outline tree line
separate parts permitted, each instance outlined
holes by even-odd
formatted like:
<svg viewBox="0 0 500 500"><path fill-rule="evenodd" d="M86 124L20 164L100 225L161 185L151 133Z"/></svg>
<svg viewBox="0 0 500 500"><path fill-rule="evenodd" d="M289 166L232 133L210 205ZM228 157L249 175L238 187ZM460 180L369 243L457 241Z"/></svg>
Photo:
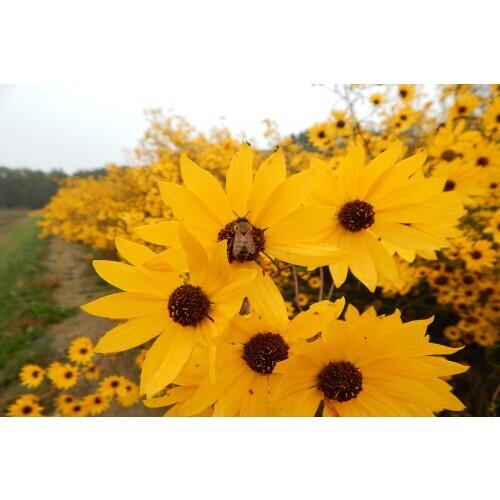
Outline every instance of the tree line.
<svg viewBox="0 0 500 500"><path fill-rule="evenodd" d="M61 182L70 176L61 170L54 170L47 172L25 168L12 169L0 166L0 208L21 208L36 209L44 207L50 199L57 191ZM106 169L100 169L79 171L72 175L74 177L99 176L106 175Z"/></svg>

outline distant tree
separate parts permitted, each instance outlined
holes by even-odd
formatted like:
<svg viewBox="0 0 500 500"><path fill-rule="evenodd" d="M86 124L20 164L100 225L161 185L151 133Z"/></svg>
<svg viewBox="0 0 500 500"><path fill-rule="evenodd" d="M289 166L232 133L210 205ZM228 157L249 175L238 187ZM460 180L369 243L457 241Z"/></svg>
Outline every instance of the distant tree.
<svg viewBox="0 0 500 500"><path fill-rule="evenodd" d="M105 168L95 168L97 169L83 170L79 170L75 172L72 176L72 177L76 177L85 178L90 176L99 177L106 176L107 174L107 169Z"/></svg>
<svg viewBox="0 0 500 500"><path fill-rule="evenodd" d="M26 168L14 169L10 169L6 167L0 167L0 208L23 208L34 209L43 207L57 191L60 181L68 176L62 170L54 170L48 173Z"/></svg>

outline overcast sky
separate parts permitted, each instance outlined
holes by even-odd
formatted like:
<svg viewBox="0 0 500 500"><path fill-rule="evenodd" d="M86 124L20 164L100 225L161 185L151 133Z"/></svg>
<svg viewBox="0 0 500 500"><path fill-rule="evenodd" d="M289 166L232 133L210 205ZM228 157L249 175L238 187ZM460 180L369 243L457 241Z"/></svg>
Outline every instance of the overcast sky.
<svg viewBox="0 0 500 500"><path fill-rule="evenodd" d="M257 87L222 88L220 84L211 88L208 83L202 81L191 86L179 85L161 86L107 86L0 85L0 166L32 168L46 170L61 168L70 173L80 169L100 167L107 163L125 164L130 157L127 151L135 147L147 126L142 110L154 107L168 109L187 118L198 130L207 131L213 126L221 124L221 117L225 117L225 124L236 134L245 133L245 137L253 140L259 145L264 145L262 120L268 118L277 121L282 134L298 132L317 121L324 120L339 99L325 88L304 84L275 87L270 83Z"/></svg>

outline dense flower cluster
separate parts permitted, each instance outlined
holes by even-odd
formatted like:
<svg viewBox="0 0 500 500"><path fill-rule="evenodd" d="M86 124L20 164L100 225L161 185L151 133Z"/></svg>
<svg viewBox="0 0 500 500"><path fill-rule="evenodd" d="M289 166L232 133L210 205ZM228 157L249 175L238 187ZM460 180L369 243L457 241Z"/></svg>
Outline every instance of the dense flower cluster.
<svg viewBox="0 0 500 500"><path fill-rule="evenodd" d="M135 383L121 375L111 375L101 378L101 365L106 373L110 370L105 358L101 358L93 363L94 349L91 339L84 337L73 339L69 346L67 355L70 363L53 362L45 369L40 366L32 364L25 365L21 370L19 375L22 386L36 390L36 392L18 397L8 406L6 416L15 417L50 416L76 417L95 416L102 415L111 409L111 403L113 399L122 407L128 407L138 403L140 398L139 387Z"/></svg>

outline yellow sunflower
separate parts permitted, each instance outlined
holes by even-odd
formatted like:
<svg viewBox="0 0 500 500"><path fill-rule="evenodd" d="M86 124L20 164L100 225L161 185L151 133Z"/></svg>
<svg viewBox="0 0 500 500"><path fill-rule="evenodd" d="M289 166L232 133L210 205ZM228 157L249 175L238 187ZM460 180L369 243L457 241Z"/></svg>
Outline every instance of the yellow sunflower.
<svg viewBox="0 0 500 500"><path fill-rule="evenodd" d="M87 395L83 400L83 404L86 408L88 414L95 416L100 415L105 412L109 409L110 403L108 398L99 393Z"/></svg>
<svg viewBox="0 0 500 500"><path fill-rule="evenodd" d="M453 353L459 350L431 343L426 333L426 327L432 320L413 321L405 324L401 321L399 311L389 316L375 317L373 309L362 315L351 313L351 307L346 314L346 321L333 320L323 328L322 337L311 343L303 342L288 359L277 364L275 370L282 378L274 399L285 411L297 416L314 416L320 409L324 416L430 416L445 409L458 411L464 409L463 405L451 392L452 387L440 378L464 372L469 367L443 359L440 355Z"/></svg>
<svg viewBox="0 0 500 500"><path fill-rule="evenodd" d="M85 405L83 401L76 401L73 403L68 405L65 409L66 413L65 412L65 416L72 417L84 417L88 415L88 409L86 405Z"/></svg>
<svg viewBox="0 0 500 500"><path fill-rule="evenodd" d="M247 316L235 316L229 325L218 346L216 353L217 380L213 381L207 376L200 384L199 389L180 411L181 415L196 415L214 404L213 416L266 416L275 414L269 402L281 377L273 372L277 362L287 359L290 346L302 339L310 339L320 332L326 323L338 317L344 306L344 298L333 303L324 301L312 306L308 311L299 314L285 326L270 323L254 312Z"/></svg>
<svg viewBox="0 0 500 500"><path fill-rule="evenodd" d="M47 368L47 375L55 387L59 389L67 389L75 385L77 381L78 375L78 368L70 364L62 364L58 362L54 362Z"/></svg>
<svg viewBox="0 0 500 500"><path fill-rule="evenodd" d="M125 377L116 375L106 376L100 383L99 388L99 393L108 398L113 398L121 389L128 381Z"/></svg>
<svg viewBox="0 0 500 500"><path fill-rule="evenodd" d="M446 178L444 191L455 191L459 194L461 202L465 205L473 205L478 202L475 198L485 193L485 180L481 168L469 163L464 163L458 158L450 162L440 161L433 167L432 176L436 178Z"/></svg>
<svg viewBox="0 0 500 500"><path fill-rule="evenodd" d="M310 268L314 268L338 261L344 254L330 244L318 243L317 235L332 216L332 209L328 207L301 206L316 182L315 173L310 169L286 178L285 158L279 148L264 161L253 176L253 156L251 147L244 142L230 164L226 177L226 193L214 176L191 161L184 154L181 159L181 171L185 186L164 182L159 183L164 202L173 210L174 214L210 253L222 241L228 241L227 258L233 268L246 267L259 271L247 294L253 307L267 317L274 315L276 319L286 325L287 319L286 309L280 307L280 293L273 281L257 264L266 254L285 262ZM146 266L151 269L163 269L164 262L179 262L182 258L182 251L178 235L178 222L172 221L136 228L135 232L146 241L171 248L146 262Z"/></svg>
<svg viewBox="0 0 500 500"><path fill-rule="evenodd" d="M43 416L41 412L45 409L38 404L38 398L35 396L30 394L28 395L24 395L16 399L14 403L9 406L7 410L6 416L11 417L39 417Z"/></svg>
<svg viewBox="0 0 500 500"><path fill-rule="evenodd" d="M464 161L472 161L475 165L484 169L487 171L493 168L500 169L500 148L498 144L494 142L480 141L475 144L464 151Z"/></svg>
<svg viewBox="0 0 500 500"><path fill-rule="evenodd" d="M332 111L332 115L333 119L332 125L333 133L338 136L342 137L346 137L352 135L352 127L351 122L347 114L347 111Z"/></svg>
<svg viewBox="0 0 500 500"><path fill-rule="evenodd" d="M498 256L497 250L493 247L493 243L487 240L483 240L471 241L469 240L466 245L461 246L459 249L459 255L465 262L467 270L472 271L481 271L484 267L493 268Z"/></svg>
<svg viewBox="0 0 500 500"><path fill-rule="evenodd" d="M463 116L470 116L474 111L478 105L480 101L473 93L468 93L457 96L455 104L449 108L448 113L449 117L453 118Z"/></svg>
<svg viewBox="0 0 500 500"><path fill-rule="evenodd" d="M332 207L335 214L323 228L322 239L344 251L346 255L342 260L329 266L335 283L337 287L344 283L349 269L371 291L375 290L379 274L393 282L398 279L398 269L390 253L380 240L401 249L432 258L434 254L425 254L449 246L447 237L461 234L454 227L464 212L456 193L443 191L445 179L425 179L421 171L426 156L422 152L398 162L402 146L398 140L386 151L366 165L362 145L356 145L344 159L338 171L334 172L322 161L313 158L311 163L318 176L316 187L308 200L308 204Z"/></svg>
<svg viewBox="0 0 500 500"><path fill-rule="evenodd" d="M20 376L21 384L29 388L35 388L39 386L43 379L45 375L45 370L38 365L28 364L23 367L19 375Z"/></svg>
<svg viewBox="0 0 500 500"><path fill-rule="evenodd" d="M76 402L76 398L70 394L65 393L59 395L55 400L56 409L60 412L60 414L64 416L68 416L69 408Z"/></svg>
<svg viewBox="0 0 500 500"><path fill-rule="evenodd" d="M313 126L307 131L308 137L309 142L317 148L321 150L325 150L333 147L334 143L334 138L332 128L330 123L324 122Z"/></svg>
<svg viewBox="0 0 500 500"><path fill-rule="evenodd" d="M398 87L398 94L401 99L406 102L408 102L412 100L416 97L416 85L414 84L399 84Z"/></svg>
<svg viewBox="0 0 500 500"><path fill-rule="evenodd" d="M142 348L139 353L136 357L134 361L138 368L142 368L144 363L145 358L148 350L144 348Z"/></svg>
<svg viewBox="0 0 500 500"><path fill-rule="evenodd" d="M81 337L75 339L72 341L68 350L68 358L74 363L81 365L85 365L89 364L94 354L92 341L87 337Z"/></svg>
<svg viewBox="0 0 500 500"><path fill-rule="evenodd" d="M83 370L83 376L87 379L91 380L95 380L99 379L100 374L100 370L98 365L94 363L85 366Z"/></svg>
<svg viewBox="0 0 500 500"><path fill-rule="evenodd" d="M379 93L375 93L371 95L370 94L369 100L372 105L376 107L379 107L385 100L385 98L383 94Z"/></svg>
<svg viewBox="0 0 500 500"><path fill-rule="evenodd" d="M117 391L117 395L116 399L119 404L124 407L128 407L138 402L140 398L139 387L134 383L128 380L127 380L125 384Z"/></svg>
<svg viewBox="0 0 500 500"><path fill-rule="evenodd" d="M410 106L406 106L398 111L395 115L391 117L390 123L393 128L395 128L398 133L403 132L409 129L419 118L420 114L414 110Z"/></svg>
<svg viewBox="0 0 500 500"><path fill-rule="evenodd" d="M117 319L127 319L127 322L112 329L99 341L94 352L106 353L123 351L138 346L158 336L146 355L141 374L141 394L147 393L148 397L167 386L180 372L190 355L195 344L201 342L212 348L212 339L219 335L231 317L239 311L247 291L257 273L253 270L243 269L231 269L227 259L227 241L219 242L213 251L210 259L201 245L182 225L179 231L181 243L185 253L190 275L190 283L183 283L176 272L160 272L111 261L95 261L94 266L98 274L108 282L125 291L98 299L81 307L85 311L94 315Z"/></svg>

